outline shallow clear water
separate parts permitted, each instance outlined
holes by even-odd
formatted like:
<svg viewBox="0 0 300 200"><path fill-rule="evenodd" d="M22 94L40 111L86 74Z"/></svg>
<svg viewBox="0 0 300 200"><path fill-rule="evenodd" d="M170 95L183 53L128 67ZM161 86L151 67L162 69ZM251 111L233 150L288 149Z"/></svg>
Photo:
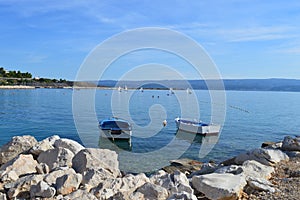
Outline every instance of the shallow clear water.
<svg viewBox="0 0 300 200"><path fill-rule="evenodd" d="M98 121L116 115L130 120L133 124L133 135L131 148L126 144L119 144L121 148L117 148L109 142L100 140L97 124L87 123L85 133L78 134L75 125L72 112L72 89L35 89L33 90L0 90L0 146L9 141L12 136L30 134L40 140L54 134L81 142L80 138L84 140L84 145L103 148L110 148L119 152L121 169L128 171L150 171L168 164L169 160L180 157L186 157L203 161L214 160L218 161L226 159L246 150L259 147L263 141L273 141L282 140L285 135L299 135L300 129L300 93L280 92L260 92L226 91L227 107L225 123L219 136L201 137L186 133L177 132L174 119L182 114L180 108L184 103L186 112L191 114L195 110L194 106L189 106L192 98L184 91L175 91L175 95L168 95L168 91L145 90L143 93L139 91L131 91L119 93L111 90L97 90L95 96L95 110ZM199 104L201 120L209 122L211 115L210 97L208 91L195 91ZM199 152L203 142L210 143L218 142L204 158L199 158ZM166 127L162 126L162 119L167 119L168 123ZM84 93L89 90L79 90ZM124 105L127 100L128 106ZM178 97L181 99L179 103Z"/></svg>

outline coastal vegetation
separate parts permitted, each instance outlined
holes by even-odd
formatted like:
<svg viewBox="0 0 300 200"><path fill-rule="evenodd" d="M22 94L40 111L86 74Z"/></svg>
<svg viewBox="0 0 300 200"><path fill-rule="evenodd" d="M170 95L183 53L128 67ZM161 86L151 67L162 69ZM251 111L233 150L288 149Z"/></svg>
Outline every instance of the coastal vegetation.
<svg viewBox="0 0 300 200"><path fill-rule="evenodd" d="M0 67L0 85L8 86L23 85L27 86L44 87L66 87L71 86L74 84L70 81L68 81L64 79L55 79L45 78L33 77L31 73L27 72L15 71L16 70L11 71L7 70L2 67Z"/></svg>

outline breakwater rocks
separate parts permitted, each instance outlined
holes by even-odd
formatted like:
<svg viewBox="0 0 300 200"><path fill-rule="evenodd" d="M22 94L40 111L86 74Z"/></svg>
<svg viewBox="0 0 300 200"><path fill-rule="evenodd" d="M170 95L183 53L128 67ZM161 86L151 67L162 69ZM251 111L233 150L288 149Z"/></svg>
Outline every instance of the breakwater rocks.
<svg viewBox="0 0 300 200"><path fill-rule="evenodd" d="M9 199L59 199L63 200L102 199L168 199L172 200L179 199L193 200L202 199L262 199L267 195L273 195L272 199L276 199L276 194L285 193L275 183L281 181L280 177L273 178L280 163L287 163L289 159L300 158L300 138L285 137L283 141L275 143L268 142L263 144L263 148L255 149L236 156L219 164L211 163L202 163L185 159L172 162L171 167L165 167L169 170L160 170L148 177L144 174L131 174L121 173L119 169L118 156L113 150L85 148L73 140L53 136L38 142L33 136L15 136L8 143L1 147L0 152L0 200ZM300 177L299 165L288 172Z"/></svg>

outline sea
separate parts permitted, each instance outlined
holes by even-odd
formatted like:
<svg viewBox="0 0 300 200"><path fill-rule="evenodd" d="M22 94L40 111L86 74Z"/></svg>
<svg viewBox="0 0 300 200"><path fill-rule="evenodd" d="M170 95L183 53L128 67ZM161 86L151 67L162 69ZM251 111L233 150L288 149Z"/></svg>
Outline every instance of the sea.
<svg viewBox="0 0 300 200"><path fill-rule="evenodd" d="M288 135L300 135L300 93L294 92L248 91L225 91L226 101L212 98L210 91L202 90L193 90L191 95L184 90L174 90L174 94L167 90L131 90L119 92L118 90L102 89L40 89L12 90L0 89L0 146L10 141L13 136L24 135L33 135L38 141L53 135L58 135L62 138L72 139L87 147L111 149L118 153L121 170L129 172L150 172L168 165L170 160L182 158L187 158L205 162L211 161L220 162L251 149L260 147L262 142L269 141L279 141ZM132 138L130 142L109 141L100 137L98 126L98 122L113 116L124 118L132 124ZM183 115L187 118L195 119L207 122L221 123L221 130L219 134L208 136L201 136L189 133L178 131L174 119ZM163 120L167 120L167 125L163 126ZM214 113L213 109L219 111Z"/></svg>

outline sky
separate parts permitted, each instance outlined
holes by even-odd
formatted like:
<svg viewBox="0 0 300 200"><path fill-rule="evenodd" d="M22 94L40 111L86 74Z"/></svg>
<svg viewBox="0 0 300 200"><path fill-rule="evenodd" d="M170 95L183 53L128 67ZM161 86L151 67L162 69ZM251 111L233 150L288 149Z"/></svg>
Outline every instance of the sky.
<svg viewBox="0 0 300 200"><path fill-rule="evenodd" d="M266 1L254 0L208 0L163 0L123 0L67 0L63 1L53 0L49 1L35 0L0 0L0 66L10 70L19 70L25 72L31 72L34 76L75 80L80 67L85 60L98 45L117 34L137 28L152 27L165 28L179 32L189 37L201 45L216 65L222 78L228 79L255 78L285 78L300 79L300 1L296 0L285 1L279 0ZM117 79L125 75L127 70L134 69L138 66L150 66L153 62L158 63L162 66L169 65L189 79L196 79L200 77L194 73L193 68L182 61L175 62L172 56L154 52L144 51L130 54L126 57L114 62L112 69L108 69L102 79ZM143 74L143 70L133 70L137 74L126 76L147 79ZM165 79L172 79L172 73L166 73ZM150 80L156 74L147 72ZM140 59L137 63L134 59ZM121 68L126 64L127 68Z"/></svg>

